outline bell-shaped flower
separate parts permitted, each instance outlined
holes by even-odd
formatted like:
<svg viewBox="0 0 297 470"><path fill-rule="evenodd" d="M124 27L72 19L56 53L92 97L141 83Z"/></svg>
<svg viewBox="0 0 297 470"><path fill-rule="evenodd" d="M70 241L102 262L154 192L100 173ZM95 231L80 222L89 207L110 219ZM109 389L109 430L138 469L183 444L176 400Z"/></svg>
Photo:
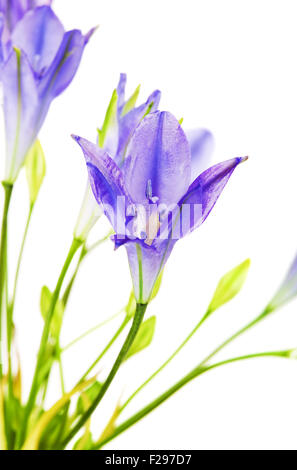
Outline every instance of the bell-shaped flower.
<svg viewBox="0 0 297 470"><path fill-rule="evenodd" d="M247 158L235 158L218 164L206 170L192 180L192 167L190 145L182 128L174 116L167 112L154 112L143 119L132 136L126 154L124 167L121 169L106 152L95 145L79 137L74 137L83 150L87 165L91 187L95 197L109 219L115 231L114 240L116 248L124 244L127 250L136 300L140 303L148 303L154 286L171 253L176 241L201 225L207 218L237 165Z"/></svg>
<svg viewBox="0 0 297 470"><path fill-rule="evenodd" d="M1 64L0 79L3 89L6 142L6 159L5 182L13 184L25 159L26 154L36 139L44 121L52 101L67 88L74 76L80 63L84 48L91 35L93 30L85 36L78 30L65 32L61 23L49 6L43 6L27 11L24 15L16 24L12 30L7 43L2 35L0 60ZM5 27L2 14L1 29Z"/></svg>
<svg viewBox="0 0 297 470"><path fill-rule="evenodd" d="M160 90L155 90L144 103L136 107L136 104L140 89L139 85L129 99L125 100L125 91L127 78L125 74L121 74L117 87L113 93L108 107L106 113L102 128L98 130L98 143L99 147L103 148L119 166L123 166L127 147L133 133L138 125L145 115L158 109L161 95ZM74 233L75 238L83 240L87 238L89 232L95 224L100 216L102 211L98 211L98 205L92 193L88 182L82 205Z"/></svg>
<svg viewBox="0 0 297 470"><path fill-rule="evenodd" d="M52 0L0 0L0 13L2 13L4 20L4 28L2 40L7 41L9 38L11 33L16 25L28 11L40 6L48 5L48 6L52 4Z"/></svg>
<svg viewBox="0 0 297 470"><path fill-rule="evenodd" d="M297 256L296 256L286 276L278 290L272 299L269 303L264 312L271 312L281 307L292 299L297 296Z"/></svg>

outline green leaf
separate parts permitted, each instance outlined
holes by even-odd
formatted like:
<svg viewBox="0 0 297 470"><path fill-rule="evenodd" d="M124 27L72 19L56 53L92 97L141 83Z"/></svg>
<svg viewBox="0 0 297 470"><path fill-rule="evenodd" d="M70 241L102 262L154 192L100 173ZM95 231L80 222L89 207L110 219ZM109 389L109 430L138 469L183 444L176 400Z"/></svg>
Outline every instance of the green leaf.
<svg viewBox="0 0 297 470"><path fill-rule="evenodd" d="M162 282L163 274L164 270L162 270L157 279L157 280L154 285L150 299L151 302L155 297L156 297L158 293Z"/></svg>
<svg viewBox="0 0 297 470"><path fill-rule="evenodd" d="M183 123L184 118L182 118L179 120L179 124L182 125Z"/></svg>
<svg viewBox="0 0 297 470"><path fill-rule="evenodd" d="M83 396L79 396L77 403L76 412L76 416L83 414L94 400L98 394L102 386L101 382L96 381L87 389L83 392Z"/></svg>
<svg viewBox="0 0 297 470"><path fill-rule="evenodd" d="M128 318L132 318L134 316L136 309L136 301L133 290L130 295L128 303L125 308L126 314Z"/></svg>
<svg viewBox="0 0 297 470"><path fill-rule="evenodd" d="M125 104L122 111L122 116L123 116L133 109L135 106L139 95L140 89L140 84L136 89L132 95Z"/></svg>
<svg viewBox="0 0 297 470"><path fill-rule="evenodd" d="M51 323L50 332L53 338L57 338L59 335L62 323L64 311L64 305L63 301L59 299L57 302ZM41 313L44 319L45 319L49 311L52 299L52 293L47 286L43 286L41 292L40 303L40 307Z"/></svg>
<svg viewBox="0 0 297 470"><path fill-rule="evenodd" d="M126 357L126 359L127 359L149 346L153 338L155 330L156 321L156 317L152 316L142 323L139 330L137 335Z"/></svg>
<svg viewBox="0 0 297 470"><path fill-rule="evenodd" d="M32 205L36 202L38 195L40 189L46 172L46 163L44 153L40 143L37 139L27 154L25 162L27 181L29 190L30 202Z"/></svg>
<svg viewBox="0 0 297 470"><path fill-rule="evenodd" d="M114 90L107 110L102 128L102 130L98 129L98 137L99 135L98 141L99 147L103 148L104 146L107 135L110 129L116 126L117 126L117 111L118 99L117 92L118 91Z"/></svg>
<svg viewBox="0 0 297 470"><path fill-rule="evenodd" d="M213 312L224 304L231 300L238 294L242 287L246 279L248 271L250 264L250 260L248 259L230 271L221 278L218 284L215 292L211 302L208 309L208 314Z"/></svg>

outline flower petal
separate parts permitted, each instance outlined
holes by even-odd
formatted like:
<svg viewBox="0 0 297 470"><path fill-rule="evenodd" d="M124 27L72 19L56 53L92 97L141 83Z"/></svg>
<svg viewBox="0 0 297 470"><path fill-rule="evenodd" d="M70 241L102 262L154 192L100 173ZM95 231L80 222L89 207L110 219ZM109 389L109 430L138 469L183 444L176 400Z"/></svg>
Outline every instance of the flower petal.
<svg viewBox="0 0 297 470"><path fill-rule="evenodd" d="M267 311L273 311L279 308L286 303L296 297L297 293L297 254L287 274L280 287L267 307Z"/></svg>
<svg viewBox="0 0 297 470"><path fill-rule="evenodd" d="M147 204L147 189L149 184L152 190L152 196L158 198L159 204L170 204L178 201L184 195L188 188L190 183L190 148L184 132L175 117L171 114L167 112L156 112L146 116L137 128L131 139L127 152L127 162L125 168L125 179L128 190L134 201L143 205Z"/></svg>
<svg viewBox="0 0 297 470"><path fill-rule="evenodd" d="M160 250L156 250L152 247L148 247L141 243L135 242L130 242L126 243L126 247L129 263L133 284L136 301L140 303L147 303L149 300L156 281L171 253L174 244L172 241L168 243L167 242L160 247Z"/></svg>
<svg viewBox="0 0 297 470"><path fill-rule="evenodd" d="M54 13L51 8L46 6L35 9L27 13L18 23L13 31L11 38L12 44L25 52L37 76L42 76L54 59L57 53L64 36L64 29L61 23Z"/></svg>
<svg viewBox="0 0 297 470"><path fill-rule="evenodd" d="M118 106L118 110L120 116L125 103L125 91L127 79L127 75L121 72L119 82L117 86Z"/></svg>
<svg viewBox="0 0 297 470"><path fill-rule="evenodd" d="M188 140L190 144L191 154L191 182L193 182L202 172L208 168L209 164L210 157L213 151L214 147L214 139L212 134L208 130L204 129L192 129L185 132Z"/></svg>
<svg viewBox="0 0 297 470"><path fill-rule="evenodd" d="M178 229L173 231L175 232L173 238L177 239L184 236L198 227L205 221L222 192L233 172L238 165L239 164L247 159L247 157L239 157L225 161L213 166L201 174L191 185L187 192L178 204L181 209L180 214L180 218L177 225ZM180 226L180 235L178 231Z"/></svg>
<svg viewBox="0 0 297 470"><path fill-rule="evenodd" d="M125 234L126 218L126 209L127 205L134 205L126 189L123 174L109 155L102 149L96 145L78 136L73 136L82 149L84 154L87 165L91 187L94 195L97 201L102 207L106 216L107 216L117 234Z"/></svg>
<svg viewBox="0 0 297 470"><path fill-rule="evenodd" d="M38 132L37 121L37 117L39 109L39 101L33 72L27 59L25 54L17 50L12 52L9 58L2 69L1 76L3 87L6 142L6 161L5 180L8 182L14 182L27 152L35 140Z"/></svg>
<svg viewBox="0 0 297 470"><path fill-rule="evenodd" d="M137 127L146 114L153 111L152 109L156 110L158 107L160 101L161 93L159 90L155 90L149 97L146 102L136 108L133 109L123 116L119 118L119 135L117 152L115 160L120 167L124 163L125 155L126 150L130 140Z"/></svg>
<svg viewBox="0 0 297 470"><path fill-rule="evenodd" d="M53 62L40 82L39 88L39 92L45 101L51 100L63 92L65 88L69 85L74 77L80 63L83 51L86 43L86 39L79 30L73 30L65 33L62 42Z"/></svg>

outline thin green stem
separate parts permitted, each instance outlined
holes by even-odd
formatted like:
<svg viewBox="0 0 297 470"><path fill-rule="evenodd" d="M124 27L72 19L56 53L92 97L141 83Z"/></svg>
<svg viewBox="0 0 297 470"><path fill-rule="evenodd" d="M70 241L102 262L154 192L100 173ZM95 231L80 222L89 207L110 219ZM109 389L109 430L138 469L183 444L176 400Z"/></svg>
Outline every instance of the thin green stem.
<svg viewBox="0 0 297 470"><path fill-rule="evenodd" d="M60 347L58 344L58 358L59 370L61 386L62 395L66 394L65 393L65 384L64 380L63 367L61 353Z"/></svg>
<svg viewBox="0 0 297 470"><path fill-rule="evenodd" d="M228 338L223 342L208 355L199 365L199 366L203 366L208 363L210 359L212 359L215 355L232 342L244 333L257 324L265 318L271 312L265 309L264 311L250 322L240 329L235 333Z"/></svg>
<svg viewBox="0 0 297 470"><path fill-rule="evenodd" d="M147 306L147 304L137 304L135 315L133 319L133 322L127 337L120 351L108 376L106 380L102 386L97 396L94 400L91 405L88 409L82 416L78 422L62 442L63 449L82 427L86 422L97 407L103 398L114 378L126 356L138 332L142 322Z"/></svg>
<svg viewBox="0 0 297 470"><path fill-rule="evenodd" d="M13 318L15 303L18 281L20 270L24 249L29 227L34 206L34 204L30 204L30 206L27 218L24 232L19 253L15 275L12 297L7 306L7 332L8 366L9 388L12 395L12 381L13 381L11 372L12 368L11 359L11 349L13 329Z"/></svg>
<svg viewBox="0 0 297 470"><path fill-rule="evenodd" d="M90 373L103 357L115 342L128 323L129 323L130 319L126 316L125 318L116 332L103 350L93 363L91 365L81 378L79 382L77 383L79 383L83 382Z"/></svg>
<svg viewBox="0 0 297 470"><path fill-rule="evenodd" d="M6 183L2 183L4 188L5 196L3 209L2 224L1 234L0 249L0 381L3 376L3 369L2 352L1 348L3 343L2 338L3 309L5 302L5 289L7 278L7 237L8 219L8 215L10 204L13 187L13 185ZM9 330L9 325L7 327Z"/></svg>
<svg viewBox="0 0 297 470"><path fill-rule="evenodd" d="M80 341L86 337L90 334L94 332L107 324L119 316L123 311L123 309L115 314L104 321L91 328L82 334L78 337L73 340L61 349L62 354L64 352Z"/></svg>
<svg viewBox="0 0 297 470"><path fill-rule="evenodd" d="M62 269L55 289L52 296L51 303L45 322L37 358L36 366L32 383L28 401L25 409L23 423L18 443L20 447L24 440L26 433L28 420L34 405L39 388L39 372L42 365L49 335L51 322L61 290L64 279L73 258L82 243L81 240L73 239L71 246Z"/></svg>
<svg viewBox="0 0 297 470"><path fill-rule="evenodd" d="M21 245L17 263L17 266L15 275L13 292L10 304L11 316L13 313L14 307L17 289L18 281L20 270L23 254L26 241L30 224L34 206L33 202L32 204L31 202L30 207L28 213L24 232Z"/></svg>
<svg viewBox="0 0 297 470"><path fill-rule="evenodd" d="M147 380L139 386L136 390L126 401L122 406L120 410L120 414L127 406L141 390L159 374L176 356L188 342L197 331L200 327L205 321L208 318L209 314L207 311L206 313L186 338L173 353Z"/></svg>
<svg viewBox="0 0 297 470"><path fill-rule="evenodd" d="M110 441L142 419L152 411L158 407L180 389L194 379L206 372L221 366L244 360L262 357L277 357L290 358L292 350L284 351L268 352L246 355L225 360L209 366L202 367L199 365L166 391L142 409L117 427L110 435L96 445L93 450L102 448L105 445Z"/></svg>

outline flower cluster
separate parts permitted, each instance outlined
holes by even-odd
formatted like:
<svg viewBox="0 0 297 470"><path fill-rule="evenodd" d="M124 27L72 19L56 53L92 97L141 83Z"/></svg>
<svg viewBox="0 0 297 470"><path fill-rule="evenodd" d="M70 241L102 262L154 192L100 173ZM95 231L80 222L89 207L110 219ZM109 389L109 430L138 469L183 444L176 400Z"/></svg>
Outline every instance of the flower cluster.
<svg viewBox="0 0 297 470"><path fill-rule="evenodd" d="M65 90L72 80L79 66L84 48L92 34L93 30L84 36L79 30L65 31L60 21L50 7L50 1L10 1L1 1L0 10L0 80L3 87L6 142L6 167L4 181L13 184L17 177L28 151L33 144L43 124L52 101Z"/></svg>

